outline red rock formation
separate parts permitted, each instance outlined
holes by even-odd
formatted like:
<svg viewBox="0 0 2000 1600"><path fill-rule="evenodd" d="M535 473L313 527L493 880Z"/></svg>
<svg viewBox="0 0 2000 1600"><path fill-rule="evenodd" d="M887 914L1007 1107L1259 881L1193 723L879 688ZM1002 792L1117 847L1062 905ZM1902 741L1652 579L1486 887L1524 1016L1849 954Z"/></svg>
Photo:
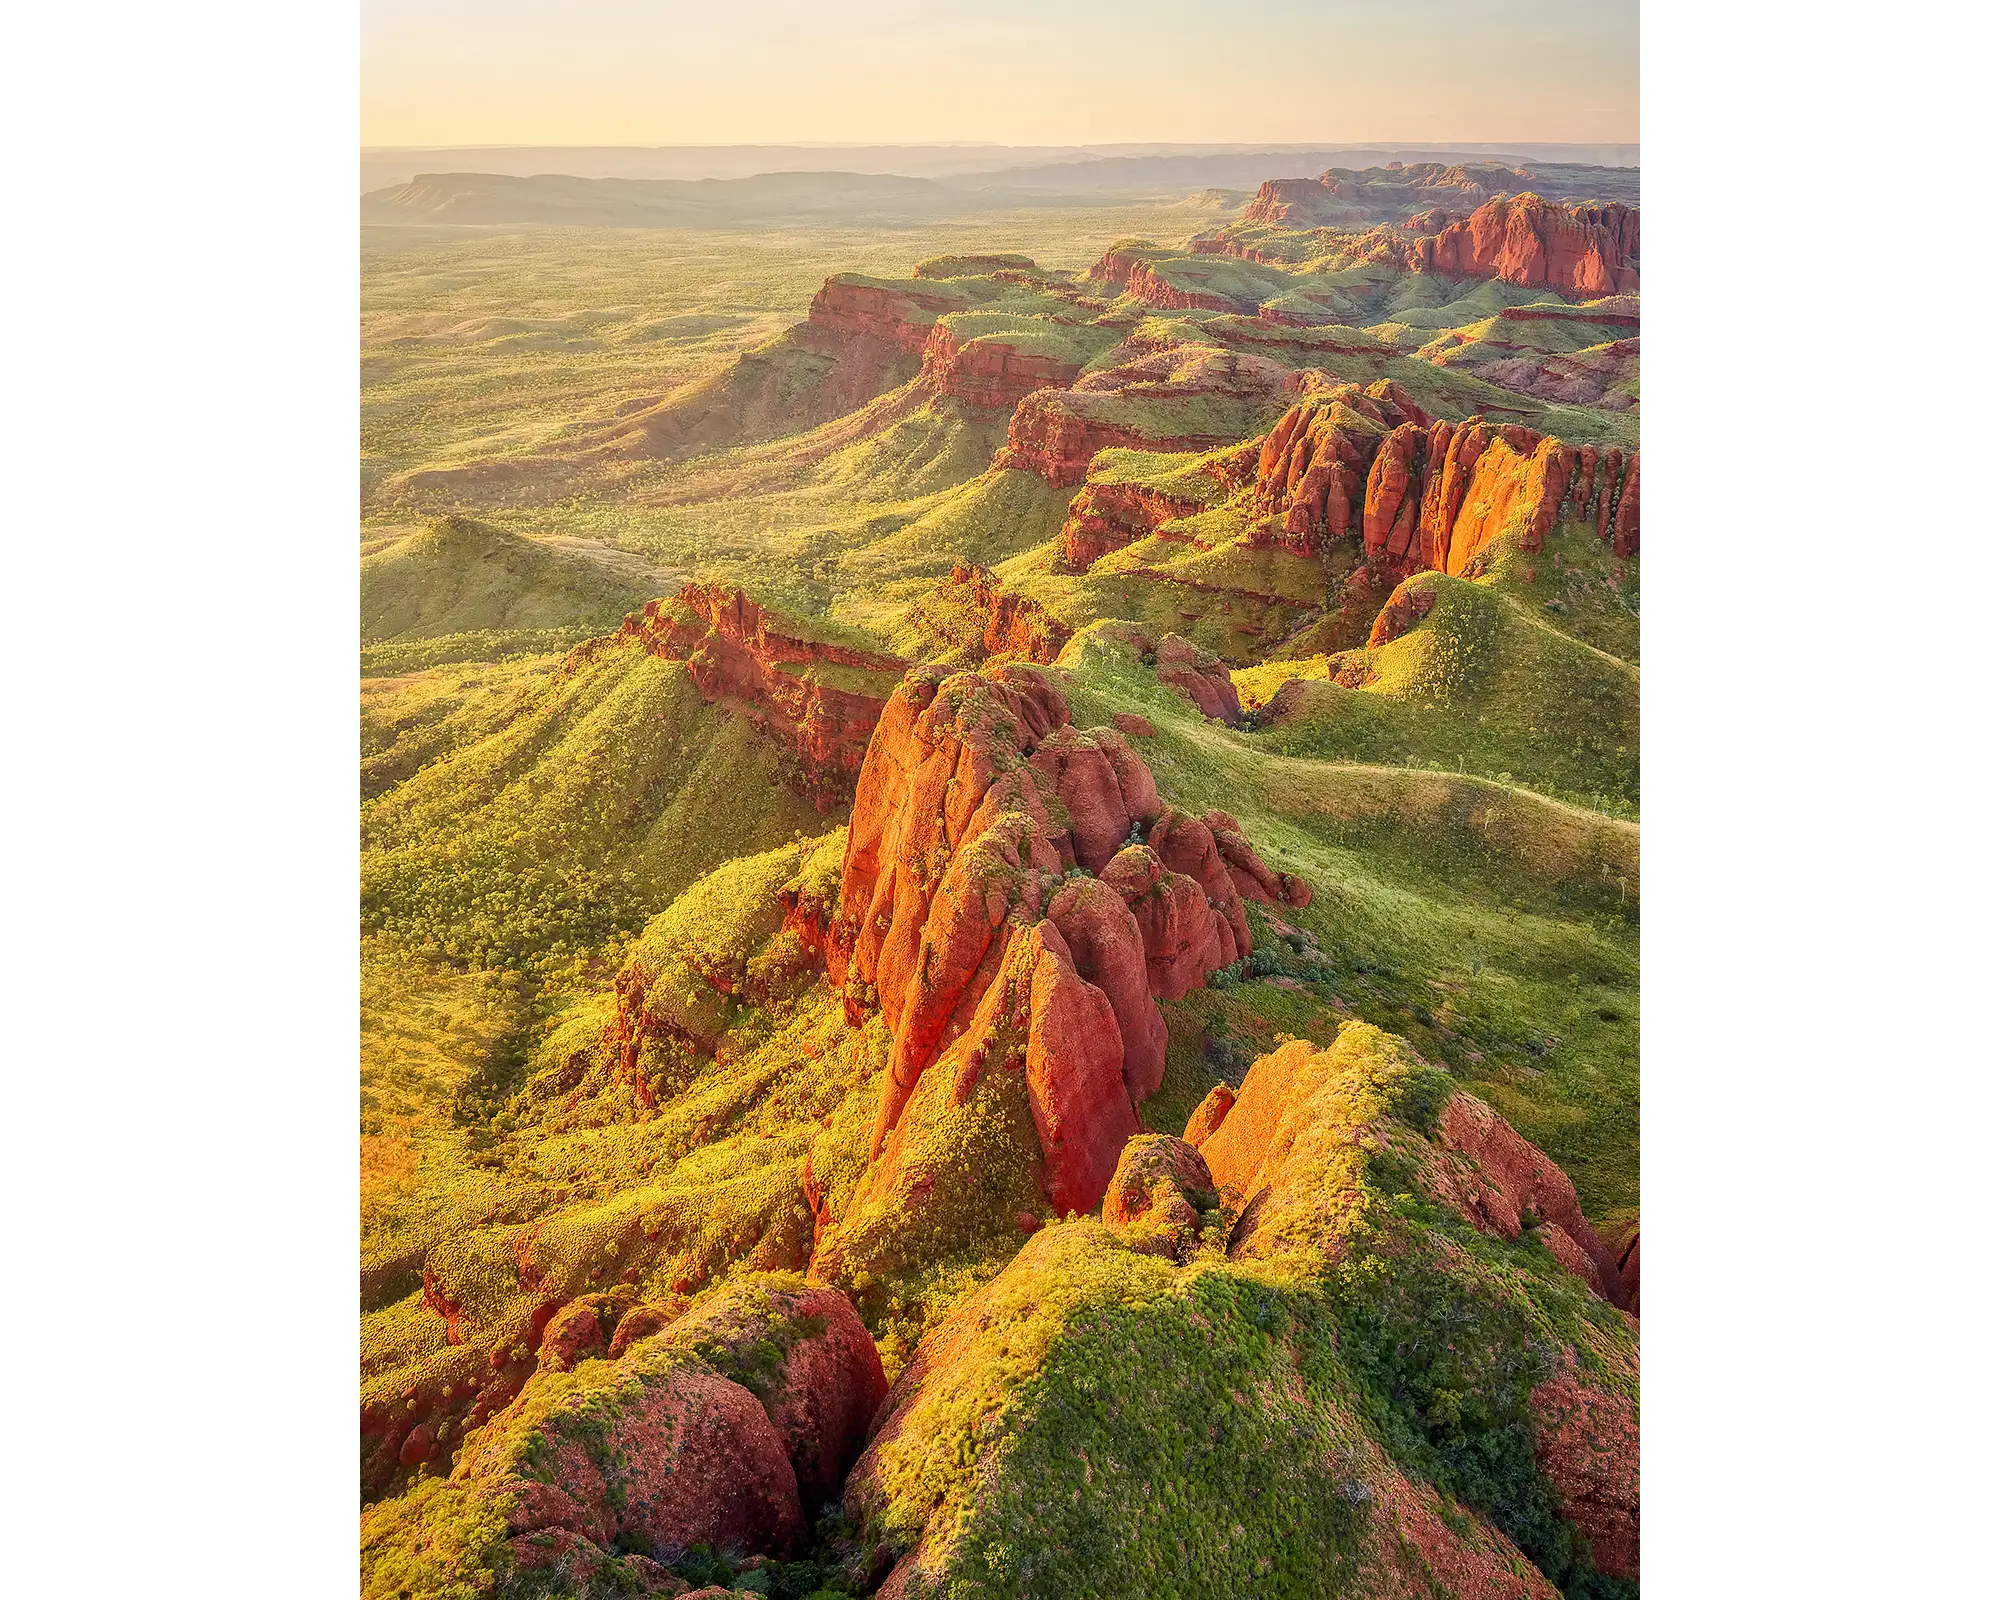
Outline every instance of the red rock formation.
<svg viewBox="0 0 2000 1600"><path fill-rule="evenodd" d="M892 287L834 277L827 279L810 304L807 324L816 331L848 339L861 338L885 341L910 354L922 355L938 317L965 308L968 299L959 291L917 283Z"/></svg>
<svg viewBox="0 0 2000 1600"><path fill-rule="evenodd" d="M1278 402L1288 370L1265 356L1202 344L1152 347L1128 341L1129 359L1084 375L1070 390L1039 389L1021 402L1010 421L1007 443L994 456L994 465L1035 471L1058 488L1083 483L1093 457L1103 448L1122 447L1161 452L1205 451L1240 443L1246 429L1218 425L1217 412L1255 410ZM1212 399L1232 402L1225 409L1207 405ZM1174 429L1176 418L1189 424L1184 432Z"/></svg>
<svg viewBox="0 0 2000 1600"><path fill-rule="evenodd" d="M1152 656L1159 680L1182 690L1206 716L1234 727L1241 723L1241 705L1227 666L1214 654L1173 633L1160 641Z"/></svg>
<svg viewBox="0 0 2000 1600"><path fill-rule="evenodd" d="M1368 648L1377 648L1403 636L1409 629L1429 614L1436 601L1435 591L1428 588L1413 588L1411 579L1406 579L1393 592L1376 617L1366 642Z"/></svg>
<svg viewBox="0 0 2000 1600"><path fill-rule="evenodd" d="M795 1473L767 1413L748 1390L691 1359L675 1365L648 1361L643 1350L620 1365L634 1370L613 1417L602 1425L609 1448L595 1452L559 1432L550 1432L529 1476L511 1456L519 1448L506 1429L491 1430L473 1441L452 1477L493 1494L506 1515L506 1537L518 1564L531 1568L558 1564L575 1553L597 1562L625 1536L655 1548L685 1548L696 1543L783 1556L797 1547L806 1533ZM534 1407L540 1395L532 1385L516 1407Z"/></svg>
<svg viewBox="0 0 2000 1600"><path fill-rule="evenodd" d="M1553 1486L1562 1514L1582 1531L1596 1566L1610 1577L1636 1582L1639 1577L1640 1540L1639 1423L1629 1400L1589 1384L1572 1358L1566 1358L1559 1374L1535 1388L1530 1402L1536 1425L1536 1462Z"/></svg>
<svg viewBox="0 0 2000 1600"><path fill-rule="evenodd" d="M827 1287L790 1288L764 1279L730 1287L671 1325L671 1335L726 1371L744 1373L777 1434L796 1475L799 1495L808 1506L831 1497L863 1448L871 1420L888 1387L873 1339L844 1295ZM783 1352L774 1371L764 1370L774 1329L782 1330Z"/></svg>
<svg viewBox="0 0 2000 1600"><path fill-rule="evenodd" d="M1411 269L1457 277L1492 278L1524 286L1588 296L1639 291L1640 212L1621 204L1555 205L1529 192L1490 199L1468 218L1411 243L1407 259Z"/></svg>
<svg viewBox="0 0 2000 1600"><path fill-rule="evenodd" d="M1077 362L1017 350L995 335L960 343L947 321L940 321L933 327L923 348L923 374L938 392L981 407L1014 406L1028 394L1046 387L1068 387L1082 370Z"/></svg>
<svg viewBox="0 0 2000 1600"><path fill-rule="evenodd" d="M1528 173L1490 163L1447 165L1433 161L1359 170L1333 168L1315 178L1267 180L1240 215L1243 223L1295 228L1392 220L1419 206L1434 205L1441 196L1465 207L1526 185Z"/></svg>
<svg viewBox="0 0 2000 1600"><path fill-rule="evenodd" d="M1058 537L1057 570L1082 573L1105 555L1151 536L1168 522L1192 515L1202 509L1196 502L1176 498L1145 485L1128 482L1085 482L1071 502Z"/></svg>
<svg viewBox="0 0 2000 1600"><path fill-rule="evenodd" d="M1508 1239L1517 1237L1530 1219L1540 1225L1542 1237L1565 1267L1614 1304L1621 1303L1616 1262L1582 1214L1572 1184L1557 1165L1481 1101L1460 1092L1447 1103L1439 1127L1439 1143L1470 1158L1471 1169L1463 1174L1451 1197L1469 1222Z"/></svg>
<svg viewBox="0 0 2000 1600"><path fill-rule="evenodd" d="M1132 250L1114 248L1107 251L1089 271L1088 277L1159 308L1176 310L1205 309L1233 312L1252 308L1220 294L1179 288L1169 283L1143 255Z"/></svg>
<svg viewBox="0 0 2000 1600"><path fill-rule="evenodd" d="M1370 464L1387 438L1403 427L1426 425L1429 419L1401 388L1386 379L1363 389L1355 384L1311 385L1266 438L1258 459L1256 509L1271 516L1279 530L1275 541L1298 555L1312 555L1349 534L1363 509L1363 492Z"/></svg>
<svg viewBox="0 0 2000 1600"><path fill-rule="evenodd" d="M1048 665L1057 657L1074 631L1031 598L1005 591L996 576L984 567L959 561L929 598L919 603L922 624L947 648L956 652L951 659L990 661L1020 660Z"/></svg>
<svg viewBox="0 0 2000 1600"><path fill-rule="evenodd" d="M1125 1226L1172 1212L1175 1220L1193 1224L1197 1211L1214 1208L1218 1197L1205 1160L1191 1143L1162 1134L1142 1134L1127 1142L1104 1198L1103 1219L1108 1225Z"/></svg>
<svg viewBox="0 0 2000 1600"><path fill-rule="evenodd" d="M1165 449L1177 447L1171 442L1153 441L1127 422L1087 416L1063 404L1057 391L1036 391L1020 403L1010 421L1007 442L995 456L995 465L1033 471L1056 487L1070 487L1083 483L1092 460L1100 450L1116 447Z"/></svg>
<svg viewBox="0 0 2000 1600"><path fill-rule="evenodd" d="M1370 467L1362 517L1362 545L1369 560L1460 575L1472 569L1484 550L1506 532L1519 532L1524 550L1537 551L1557 520L1576 456L1558 440L1512 425L1495 427L1475 417L1456 426L1438 421L1425 430L1406 424L1385 438Z"/></svg>
<svg viewBox="0 0 2000 1600"><path fill-rule="evenodd" d="M1630 459L1619 495L1616 513L1612 525L1612 550L1615 555L1626 557L1637 553L1639 546L1639 452L1635 451Z"/></svg>
<svg viewBox="0 0 2000 1600"><path fill-rule="evenodd" d="M1115 729L1076 730L1056 681L1036 669L1010 664L974 674L919 667L904 680L878 726L859 780L843 870L840 913L827 944L829 975L847 997L851 1021L878 1003L894 1042L869 1154L893 1169L905 1110L920 1077L947 1056L961 1102L987 1070L1022 1070L1040 1142L1045 1188L1057 1212L1094 1210L1126 1138L1138 1129L1132 1106L1156 1089L1164 1072L1165 1031L1151 998L1174 996L1250 950L1234 865L1260 890L1247 840L1231 839L1226 862L1213 829L1237 833L1227 818L1188 818L1159 801L1149 770ZM1273 885L1303 898L1304 885L1266 873Z"/></svg>
<svg viewBox="0 0 2000 1600"><path fill-rule="evenodd" d="M685 662L705 699L729 705L785 743L796 755L801 786L825 812L845 800L895 677L908 665L899 658L812 639L781 614L762 608L739 589L689 582L673 598L653 601L625 620L616 637L639 639L652 655ZM882 675L871 684L865 674Z"/></svg>
<svg viewBox="0 0 2000 1600"><path fill-rule="evenodd" d="M1216 1084L1208 1093L1190 1116L1182 1137L1187 1144L1198 1149L1222 1122L1234 1105L1235 1092L1228 1084Z"/></svg>

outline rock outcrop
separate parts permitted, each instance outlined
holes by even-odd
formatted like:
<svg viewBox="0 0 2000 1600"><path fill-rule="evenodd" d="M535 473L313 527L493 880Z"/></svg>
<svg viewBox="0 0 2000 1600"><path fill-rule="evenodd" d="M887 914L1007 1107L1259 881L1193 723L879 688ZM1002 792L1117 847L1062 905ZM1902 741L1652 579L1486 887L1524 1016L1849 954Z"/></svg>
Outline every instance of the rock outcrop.
<svg viewBox="0 0 2000 1600"><path fill-rule="evenodd" d="M1041 1227L1004 1270L925 1337L889 1395L842 1503L864 1546L896 1561L882 1594L921 1595L988 1574L993 1550L1022 1592L1096 1592L1089 1575L1111 1569L1163 1574L1174 1592L1220 1594L1315 1584L1331 1594L1532 1596L1595 1591L1594 1574L1637 1581L1637 1331L1622 1318L1550 1286L1545 1260L1530 1249L1467 1249L1480 1215L1469 1193L1518 1187L1519 1152L1460 1127L1451 1080L1380 1029L1350 1021L1324 1050L1297 1040L1252 1065L1239 1095L1204 1106L1201 1145L1146 1134L1128 1143L1105 1196L1104 1217ZM1408 1460L1391 1461L1352 1410L1359 1391L1462 1459L1508 1464L1445 1500ZM998 1545L1027 1502L1035 1505L1035 1541ZM1120 1512L1170 1482L1171 1516ZM1184 1462L1217 1453L1231 1465L1226 1489ZM1185 1246L1227 1226L1223 1257ZM1259 1481L1284 1486L1275 1520Z"/></svg>
<svg viewBox="0 0 2000 1600"><path fill-rule="evenodd" d="M1255 509L1272 517L1275 541L1299 555L1314 555L1350 533L1359 521L1370 464L1393 429L1429 427L1431 419L1393 381L1380 380L1364 389L1354 384L1311 385L1264 440L1258 461Z"/></svg>
<svg viewBox="0 0 2000 1600"><path fill-rule="evenodd" d="M1254 1062L1228 1110L1197 1147L1225 1201L1240 1207L1227 1249L1232 1259L1342 1260L1355 1245L1347 1194L1360 1190L1352 1162L1363 1150L1396 1150L1426 1197L1494 1237L1516 1240L1529 1228L1563 1268L1616 1306L1622 1298L1616 1263L1583 1216L1567 1176L1485 1104L1438 1077L1442 1103L1432 1114L1404 1109L1356 1122L1355 1069L1377 1073L1406 1048L1365 1024L1348 1024L1327 1051L1298 1040ZM1615 1383L1584 1373L1571 1350L1558 1351L1555 1370L1528 1396L1538 1462L1557 1492L1561 1512L1587 1536L1598 1568L1613 1576L1636 1578L1638 1549L1637 1336L1597 1355L1625 1377Z"/></svg>
<svg viewBox="0 0 2000 1600"><path fill-rule="evenodd" d="M1411 269L1467 278L1489 278L1524 286L1586 297L1639 291L1640 223L1638 209L1618 203L1558 205L1529 192L1489 200L1467 218L1410 244L1407 260Z"/></svg>
<svg viewBox="0 0 2000 1600"><path fill-rule="evenodd" d="M1367 560L1407 571L1432 570L1463 576L1497 538L1518 532L1525 550L1538 550L1568 500L1573 517L1596 516L1598 531L1622 557L1638 551L1637 453L1625 464L1620 451L1573 450L1557 439L1514 424L1491 424L1478 416L1458 424L1431 419L1385 380L1364 391L1353 385L1312 383L1266 438L1261 452L1255 505L1268 519L1266 536L1299 554L1312 554L1354 533Z"/></svg>
<svg viewBox="0 0 2000 1600"><path fill-rule="evenodd" d="M1462 1091L1448 1094L1419 1156L1426 1191L1484 1232L1513 1241L1530 1225L1565 1269L1615 1306L1622 1303L1617 1264L1581 1212L1572 1184L1558 1166L1483 1102ZM1190 1124L1189 1143L1201 1153L1217 1186L1242 1207L1230 1250L1236 1255L1297 1246L1303 1234L1282 1224L1300 1198L1300 1186L1322 1182L1317 1127L1337 1113L1316 1098L1339 1071L1335 1056L1298 1040L1254 1062L1221 1117L1209 1116L1205 1133ZM1319 1247L1337 1254L1341 1248L1336 1232L1324 1234Z"/></svg>
<svg viewBox="0 0 2000 1600"><path fill-rule="evenodd" d="M877 729L855 795L837 918L827 944L829 975L846 996L853 1022L878 1005L894 1039L868 1155L884 1170L868 1181L890 1184L911 1097L926 1073L945 1073L962 1103L985 1072L1023 1072L1042 1159L1044 1190L1057 1213L1094 1211L1137 1119L1133 1108L1161 1083L1166 1031L1152 1000L1174 998L1250 950L1242 894L1306 896L1304 885L1266 869L1229 816L1192 817L1160 801L1149 770L1115 729L1077 730L1054 677L1010 664L968 674L918 667L903 681Z"/></svg>
<svg viewBox="0 0 2000 1600"><path fill-rule="evenodd" d="M860 1450L887 1387L874 1346L850 1304L835 1291L769 1278L740 1281L627 1346L617 1358L545 1362L510 1405L470 1441L438 1491L411 1511L396 1501L363 1518L363 1592L389 1592L370 1578L375 1558L412 1544L447 1563L489 1568L497 1561L571 1592L679 1592L683 1587L652 1556L699 1546L782 1558L805 1542L808 1510L835 1492ZM578 1307L551 1324L548 1337L572 1344L586 1317Z"/></svg>
<svg viewBox="0 0 2000 1600"><path fill-rule="evenodd" d="M1118 446L1160 452L1203 451L1237 443L1254 433L1281 404L1288 370L1265 356L1209 344L1177 344L1153 349L1133 340L1113 354L1126 357L1080 378L1068 389L1041 389L1020 402L1010 420L1007 442L994 456L994 465L1032 470L1056 487L1073 487L1083 482L1098 451Z"/></svg>
<svg viewBox="0 0 2000 1600"><path fill-rule="evenodd" d="M983 566L956 560L950 573L912 603L905 615L905 625L923 637L925 659L957 665L1014 660L1045 664L1055 661L1073 630L1032 598L1006 590L993 572Z"/></svg>
<svg viewBox="0 0 2000 1600"><path fill-rule="evenodd" d="M1175 498L1148 485L1121 481L1095 482L1086 480L1071 502L1057 539L1057 570L1082 573L1105 555L1155 534L1165 523L1194 514L1202 508L1194 502Z"/></svg>
<svg viewBox="0 0 2000 1600"><path fill-rule="evenodd" d="M808 324L815 332L847 339L879 340L910 355L923 356L939 317L967 307L968 296L946 283L920 281L889 283L845 274L828 278L809 304Z"/></svg>
<svg viewBox="0 0 2000 1600"><path fill-rule="evenodd" d="M937 392L980 407L1011 407L1037 389L1070 386L1082 369L1077 361L1016 348L1003 337L992 334L961 342L948 319L935 323L923 348L923 374Z"/></svg>
<svg viewBox="0 0 2000 1600"><path fill-rule="evenodd" d="M685 662L704 698L738 710L793 751L800 785L824 813L848 797L878 716L908 663L899 658L815 638L794 620L761 606L738 588L689 582L674 597L648 602L643 610L626 618L616 637L637 639L655 656Z"/></svg>
<svg viewBox="0 0 2000 1600"><path fill-rule="evenodd" d="M1112 247L1089 270L1088 278L1160 309L1173 310L1207 309L1228 312L1255 310L1255 296L1246 304L1216 292L1176 286L1163 275L1144 249Z"/></svg>

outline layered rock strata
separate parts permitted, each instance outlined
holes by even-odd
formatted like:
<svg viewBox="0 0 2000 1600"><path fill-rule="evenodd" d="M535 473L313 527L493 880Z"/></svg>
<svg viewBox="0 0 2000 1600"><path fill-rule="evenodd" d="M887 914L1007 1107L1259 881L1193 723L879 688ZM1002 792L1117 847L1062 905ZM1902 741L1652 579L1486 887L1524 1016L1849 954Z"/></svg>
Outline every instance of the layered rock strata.
<svg viewBox="0 0 2000 1600"><path fill-rule="evenodd" d="M738 588L688 582L674 597L651 602L624 621L616 637L637 639L651 654L685 663L704 698L736 709L793 751L801 786L825 812L849 796L877 719L907 664L900 658L811 638L783 615L760 606Z"/></svg>

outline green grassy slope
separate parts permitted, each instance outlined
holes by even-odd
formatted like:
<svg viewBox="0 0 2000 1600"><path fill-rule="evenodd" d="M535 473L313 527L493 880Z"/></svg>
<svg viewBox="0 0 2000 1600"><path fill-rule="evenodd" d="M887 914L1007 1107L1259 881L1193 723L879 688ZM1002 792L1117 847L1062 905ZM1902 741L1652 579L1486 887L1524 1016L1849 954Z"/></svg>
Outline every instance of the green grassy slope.
<svg viewBox="0 0 2000 1600"><path fill-rule="evenodd" d="M685 669L626 644L532 684L483 733L473 728L461 744L365 804L362 814L363 925L427 952L493 968L543 968L586 959L637 924L713 863L820 825L812 806L787 784L785 754L739 715L705 703Z"/></svg>
<svg viewBox="0 0 2000 1600"><path fill-rule="evenodd" d="M655 592L652 586L582 556L544 546L522 536L460 516L437 517L416 532L363 556L360 563L361 637L366 644L421 639L475 632L511 633L569 629L589 634L608 630Z"/></svg>

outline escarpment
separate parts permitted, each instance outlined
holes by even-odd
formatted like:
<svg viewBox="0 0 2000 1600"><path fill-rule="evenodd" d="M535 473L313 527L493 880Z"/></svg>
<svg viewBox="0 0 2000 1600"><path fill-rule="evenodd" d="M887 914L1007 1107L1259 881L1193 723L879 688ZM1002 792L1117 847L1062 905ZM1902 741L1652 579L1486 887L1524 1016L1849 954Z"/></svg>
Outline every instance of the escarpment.
<svg viewBox="0 0 2000 1600"><path fill-rule="evenodd" d="M1176 345L1154 350L1132 340L1116 353L1129 357L1084 375L1068 389L1041 389L1021 401L1009 423L1007 442L995 457L995 465L1032 470L1057 488L1081 485L1097 452L1115 446L1159 452L1203 451L1237 443L1251 436L1281 411L1288 369L1266 357L1209 344Z"/></svg>
<svg viewBox="0 0 2000 1600"><path fill-rule="evenodd" d="M869 1144L873 1187L893 1183L899 1151L912 1139L911 1113L929 1114L916 1091L936 1074L962 1104L985 1073L1024 1073L1048 1200L1057 1213L1094 1210L1136 1120L1133 1108L1162 1082L1166 1033L1153 999L1173 1000L1251 948L1242 898L1307 897L1303 883L1267 869L1227 814L1186 815L1160 800L1149 769L1114 728L1076 729L1054 678L1015 663L969 674L918 667L903 681L878 727L857 787L836 921L827 941L828 970L856 1023L877 1006L892 1035L888 1072Z"/></svg>
<svg viewBox="0 0 2000 1600"><path fill-rule="evenodd" d="M689 582L674 597L652 601L625 620L616 637L638 639L652 655L684 662L705 699L734 707L790 748L796 757L798 782L824 813L849 795L877 719L907 663L899 658L811 637L796 621L759 605L738 588Z"/></svg>
<svg viewBox="0 0 2000 1600"><path fill-rule="evenodd" d="M888 282L838 274L826 280L809 305L807 325L817 333L852 339L877 340L894 346L907 355L922 357L938 318L966 306L968 297L948 284L923 281Z"/></svg>
<svg viewBox="0 0 2000 1600"><path fill-rule="evenodd" d="M995 334L962 340L947 318L934 324L923 348L923 374L938 392L981 407L1010 407L1038 389L1069 386L1081 372L1080 361L1023 349Z"/></svg>
<svg viewBox="0 0 2000 1600"><path fill-rule="evenodd" d="M1490 199L1467 218L1410 244L1408 262L1412 269L1468 278L1494 278L1504 282L1588 297L1639 291L1640 221L1638 209L1618 203L1559 205L1528 193Z"/></svg>
<svg viewBox="0 0 2000 1600"><path fill-rule="evenodd" d="M1256 506L1272 519L1273 536L1300 555L1312 553L1343 537L1357 534L1366 559L1410 570L1435 569L1457 577L1471 569L1482 552L1504 533L1519 532L1525 549L1537 551L1567 502L1574 517L1595 517L1597 530L1621 557L1639 548L1638 454L1570 447L1534 430L1475 417L1458 424L1432 419L1386 380L1363 390L1353 385L1312 386L1269 434L1260 453Z"/></svg>

